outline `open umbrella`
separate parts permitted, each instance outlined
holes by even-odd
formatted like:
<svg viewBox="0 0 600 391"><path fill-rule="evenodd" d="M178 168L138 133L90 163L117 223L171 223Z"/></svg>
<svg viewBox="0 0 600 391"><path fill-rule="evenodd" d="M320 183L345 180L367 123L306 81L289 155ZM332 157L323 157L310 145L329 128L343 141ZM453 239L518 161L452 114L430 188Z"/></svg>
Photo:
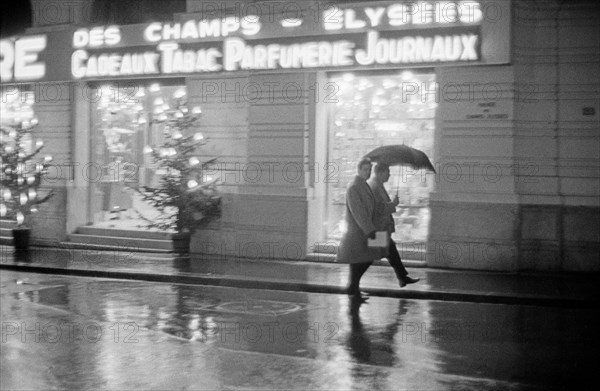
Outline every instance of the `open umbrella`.
<svg viewBox="0 0 600 391"><path fill-rule="evenodd" d="M378 147L364 156L377 163L384 163L390 166L394 166L398 165L409 166L415 169L426 169L435 173L435 170L427 155L423 151L401 144L403 145L390 145ZM398 194L398 189L396 189L396 193Z"/></svg>
<svg viewBox="0 0 600 391"><path fill-rule="evenodd" d="M428 156L423 151L401 144L403 145L390 145L379 147L364 155L377 163L384 163L391 166L400 165L410 166L415 169L426 169L435 173L436 172Z"/></svg>

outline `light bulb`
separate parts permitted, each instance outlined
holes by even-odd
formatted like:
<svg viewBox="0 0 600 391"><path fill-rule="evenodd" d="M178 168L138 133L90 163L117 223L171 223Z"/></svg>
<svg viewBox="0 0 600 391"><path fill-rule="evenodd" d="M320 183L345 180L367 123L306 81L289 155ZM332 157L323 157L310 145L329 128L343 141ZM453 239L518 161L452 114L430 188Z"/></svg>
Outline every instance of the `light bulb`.
<svg viewBox="0 0 600 391"><path fill-rule="evenodd" d="M346 82L350 82L354 80L354 74L350 73L348 73L343 75L343 80Z"/></svg>
<svg viewBox="0 0 600 391"><path fill-rule="evenodd" d="M3 193L3 197L5 201L9 201L10 200L12 195L9 189L5 189Z"/></svg>
<svg viewBox="0 0 600 391"><path fill-rule="evenodd" d="M201 114L202 112L201 108L200 106L196 106L192 109L192 113L195 114Z"/></svg>
<svg viewBox="0 0 600 391"><path fill-rule="evenodd" d="M36 148L39 148L43 146L44 144L45 143L41 140L37 140L36 143Z"/></svg>
<svg viewBox="0 0 600 391"><path fill-rule="evenodd" d="M194 180L190 180L189 182L188 180L187 186L188 184L188 188L192 189L198 186L198 182Z"/></svg>
<svg viewBox="0 0 600 391"><path fill-rule="evenodd" d="M7 213L7 208L4 204L0 204L0 217L5 217Z"/></svg>
<svg viewBox="0 0 600 391"><path fill-rule="evenodd" d="M149 146L145 146L143 150L144 155L145 154L149 154L153 152L153 148Z"/></svg>
<svg viewBox="0 0 600 391"><path fill-rule="evenodd" d="M383 88L385 89L389 89L395 87L396 85L395 81L391 79L385 79L382 84Z"/></svg>
<svg viewBox="0 0 600 391"><path fill-rule="evenodd" d="M31 185L32 184L35 182L35 177L31 176L27 177L27 184Z"/></svg>
<svg viewBox="0 0 600 391"><path fill-rule="evenodd" d="M27 203L28 199L26 194L21 192L19 201L21 205L25 205Z"/></svg>
<svg viewBox="0 0 600 391"><path fill-rule="evenodd" d="M194 140L199 141L203 140L204 138L203 134L199 132L194 135Z"/></svg>
<svg viewBox="0 0 600 391"><path fill-rule="evenodd" d="M25 103L29 105L31 105L35 102L35 98L34 93L30 91L31 92L26 92L26 96Z"/></svg>
<svg viewBox="0 0 600 391"><path fill-rule="evenodd" d="M173 132L172 138L175 139L181 139L183 136L181 132L177 131Z"/></svg>
<svg viewBox="0 0 600 391"><path fill-rule="evenodd" d="M197 157L193 157L189 159L189 162L190 166L195 166L199 164L200 162L200 161Z"/></svg>
<svg viewBox="0 0 600 391"><path fill-rule="evenodd" d="M186 93L185 89L181 88L175 92L173 96L178 99L179 99L186 95Z"/></svg>
<svg viewBox="0 0 600 391"><path fill-rule="evenodd" d="M285 19L281 21L282 28L283 27L288 28L297 27L301 26L303 22L302 19Z"/></svg>
<svg viewBox="0 0 600 391"><path fill-rule="evenodd" d="M30 188L28 191L28 196L30 200L32 200L36 198L37 196L37 191L36 193L35 189Z"/></svg>
<svg viewBox="0 0 600 391"><path fill-rule="evenodd" d="M22 212L18 211L20 212L17 212L16 216L17 222L20 226L21 223L22 225L24 221L24 216Z"/></svg>

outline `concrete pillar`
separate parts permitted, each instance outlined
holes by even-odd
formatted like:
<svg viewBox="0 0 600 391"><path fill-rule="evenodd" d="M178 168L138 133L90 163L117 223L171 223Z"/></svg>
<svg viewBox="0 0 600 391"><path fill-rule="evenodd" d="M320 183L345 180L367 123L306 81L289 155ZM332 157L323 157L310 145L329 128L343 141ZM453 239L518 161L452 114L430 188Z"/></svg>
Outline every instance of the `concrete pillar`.
<svg viewBox="0 0 600 391"><path fill-rule="evenodd" d="M437 174L435 190L430 197L431 217L427 259L428 266L438 267L492 270L517 270L517 248L516 231L518 227L518 203L513 166L514 162L513 125L514 120L513 99L513 70L511 66L438 68L436 74L440 89L439 107L436 117L435 154Z"/></svg>
<svg viewBox="0 0 600 391"><path fill-rule="evenodd" d="M194 236L190 247L192 252L252 258L303 259L307 249L307 198L306 177L307 173L309 116L307 99L309 78L305 73L282 74L248 74L238 73L234 75L188 80L188 93L193 105L202 104L203 114L201 129L208 139L207 154L218 158L213 174L220 180L220 189L223 199L223 215L219 222L199 232Z"/></svg>

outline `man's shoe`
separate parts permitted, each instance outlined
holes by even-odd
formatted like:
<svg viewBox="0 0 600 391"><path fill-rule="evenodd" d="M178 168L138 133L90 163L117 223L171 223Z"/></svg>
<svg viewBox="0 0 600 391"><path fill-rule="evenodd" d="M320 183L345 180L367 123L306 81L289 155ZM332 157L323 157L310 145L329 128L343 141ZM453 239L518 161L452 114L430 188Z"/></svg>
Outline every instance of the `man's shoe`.
<svg viewBox="0 0 600 391"><path fill-rule="evenodd" d="M403 287L407 285L408 284L416 283L416 282L420 281L420 278L413 278L406 276L400 279L400 287Z"/></svg>
<svg viewBox="0 0 600 391"><path fill-rule="evenodd" d="M354 299L361 299L364 301L368 300L370 296L368 293L360 291L351 290L347 290L347 295Z"/></svg>
<svg viewBox="0 0 600 391"><path fill-rule="evenodd" d="M360 297L361 297L366 300L370 298L370 294L366 292L362 291L359 292Z"/></svg>
<svg viewBox="0 0 600 391"><path fill-rule="evenodd" d="M358 294L350 294L349 297L350 301L354 303L365 303L369 298L369 296L365 294L366 295L364 295L360 293Z"/></svg>

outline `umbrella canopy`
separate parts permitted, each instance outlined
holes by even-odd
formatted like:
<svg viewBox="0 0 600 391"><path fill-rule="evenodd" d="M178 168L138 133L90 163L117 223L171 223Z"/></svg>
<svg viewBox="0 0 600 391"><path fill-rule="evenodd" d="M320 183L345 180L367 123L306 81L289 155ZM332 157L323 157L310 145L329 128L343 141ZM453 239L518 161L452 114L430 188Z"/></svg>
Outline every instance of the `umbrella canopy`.
<svg viewBox="0 0 600 391"><path fill-rule="evenodd" d="M430 160L426 154L420 150L404 145L389 145L375 148L365 156L378 163L384 163L391 166L400 165L405 165L410 166L416 169L426 169L435 173L436 172Z"/></svg>

